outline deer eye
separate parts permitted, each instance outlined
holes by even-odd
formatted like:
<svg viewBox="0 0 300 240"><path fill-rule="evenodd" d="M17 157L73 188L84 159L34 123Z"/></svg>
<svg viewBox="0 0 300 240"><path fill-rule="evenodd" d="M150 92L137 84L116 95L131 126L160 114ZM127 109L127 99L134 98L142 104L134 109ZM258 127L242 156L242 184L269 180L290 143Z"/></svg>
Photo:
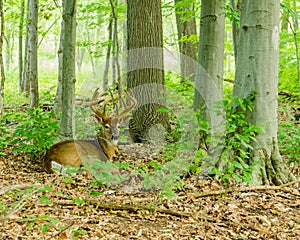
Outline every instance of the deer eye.
<svg viewBox="0 0 300 240"><path fill-rule="evenodd" d="M108 125L106 125L104 126L106 130L109 130L110 128L110 126Z"/></svg>

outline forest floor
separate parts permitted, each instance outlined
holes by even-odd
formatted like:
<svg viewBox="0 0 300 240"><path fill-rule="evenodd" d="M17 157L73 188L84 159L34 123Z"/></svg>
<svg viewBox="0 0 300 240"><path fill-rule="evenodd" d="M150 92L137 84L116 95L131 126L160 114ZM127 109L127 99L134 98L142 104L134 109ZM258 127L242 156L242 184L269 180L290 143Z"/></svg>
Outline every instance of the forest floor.
<svg viewBox="0 0 300 240"><path fill-rule="evenodd" d="M10 153L5 158L0 156L0 239L165 239L280 239L284 240L293 239L300 239L300 199L299 182L294 183L279 187L273 186L250 187L240 186L224 190L223 185L214 180L202 180L196 177L191 177L184 179L188 186L183 190L177 192L178 196L175 200L164 199L158 201L156 192L138 191L134 189L138 183L133 183L133 188L129 189L124 188L120 189L95 186L86 176L78 175L68 178L54 174L46 174L43 170L39 161L34 163L24 154L12 154L10 149L6 150ZM128 153L120 155L128 161L143 161L154 158L148 155L143 157L140 150L142 146L138 145L135 152L135 145Z"/></svg>

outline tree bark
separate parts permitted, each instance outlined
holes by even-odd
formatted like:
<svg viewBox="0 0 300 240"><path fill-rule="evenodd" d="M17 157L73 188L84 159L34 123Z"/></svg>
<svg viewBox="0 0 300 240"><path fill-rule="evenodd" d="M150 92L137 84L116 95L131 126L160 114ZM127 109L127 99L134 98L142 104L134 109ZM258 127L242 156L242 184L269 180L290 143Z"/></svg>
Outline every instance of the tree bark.
<svg viewBox="0 0 300 240"><path fill-rule="evenodd" d="M29 71L30 67L29 56L29 34L28 23L27 25L27 29L25 41L24 58L23 65L24 63L23 72L23 85L22 92L24 92L28 97L30 90ZM32 0L27 0L26 7L29 11L30 1ZM29 13L27 10L27 15L26 17L29 21Z"/></svg>
<svg viewBox="0 0 300 240"><path fill-rule="evenodd" d="M2 56L3 48L4 29L5 27L4 18L3 3L4 2L0 1L0 19L1 23L0 32L0 68L1 72L0 91L0 119L1 119L3 115L4 105L4 92L5 76L3 60L3 54Z"/></svg>
<svg viewBox="0 0 300 240"><path fill-rule="evenodd" d="M201 14L200 37L198 58L199 66L196 73L195 82L194 110L200 110L202 120L207 121L211 130L210 137L221 137L223 133L223 128L222 124L224 120L222 116L216 113L216 103L222 101L223 75L224 53L224 42L225 20L222 7L224 6L224 2L217 0L202 0ZM202 173L204 176L210 173L211 168L218 165L221 169L221 165L217 162L206 159L202 167ZM219 142L211 142L208 150L210 154L213 153L215 148ZM217 160L217 157L211 158ZM205 138L208 136L202 136Z"/></svg>
<svg viewBox="0 0 300 240"><path fill-rule="evenodd" d="M112 45L111 47L112 37L112 26L113 20L111 15L111 19L109 20L108 33L108 39L109 43L107 47L106 58L105 62L105 66L103 76L103 81L102 85L103 91L106 91L108 89L109 85L109 81L108 76L110 60L111 51Z"/></svg>
<svg viewBox="0 0 300 240"><path fill-rule="evenodd" d="M132 89L138 102L137 109L132 112L132 118L129 125L131 137L134 142L141 142L156 141L156 138L163 138L164 132L170 131L170 127L167 112L158 112L158 109L165 105L166 97L164 84L163 55L162 16L160 0L128 0L127 16L128 42L128 87Z"/></svg>
<svg viewBox="0 0 300 240"><path fill-rule="evenodd" d="M181 56L180 62L181 72L181 77L189 80L190 81L194 81L194 75L196 70L195 68L195 64L192 63L192 61L197 61L197 42L192 41L190 38L197 35L196 27L196 23L194 9L194 0L185 1L179 0L175 0L175 4L176 22L177 26L178 38L179 49ZM189 14L183 14L187 12Z"/></svg>
<svg viewBox="0 0 300 240"><path fill-rule="evenodd" d="M19 71L18 80L19 92L23 92L24 87L23 70L23 26L24 22L25 6L25 0L22 0L21 3L21 13L19 25L19 40L18 45L19 43L18 56L18 61Z"/></svg>
<svg viewBox="0 0 300 240"><path fill-rule="evenodd" d="M273 184L280 185L294 179L285 166L280 156L277 139L277 127L278 129L277 114L278 101L277 99L278 91L277 87L278 81L279 51L279 16L280 12L279 8L280 4L280 0L241 0L241 13L239 47L237 57L236 75L234 84L233 95L239 98L245 98L253 91L257 92L254 102L254 106L253 111L247 111L246 119L254 125L263 127L263 132L258 134L256 138L257 142L252 142L252 147L250 163L257 161L259 162L259 170L253 175L254 179L254 184Z"/></svg>
<svg viewBox="0 0 300 240"><path fill-rule="evenodd" d="M29 23L28 21L29 27L29 63L30 61L29 68L29 72L30 92L30 107L34 108L38 107L39 102L38 85L38 54L37 56L38 50L38 32L37 34L38 26L38 0L30 0L30 4L29 11L30 9L29 18Z"/></svg>
<svg viewBox="0 0 300 240"><path fill-rule="evenodd" d="M76 77L75 73L76 63L75 57L76 43L76 0L65 0L64 4L63 17L64 24L63 49L63 55L62 78L62 115L60 132L61 136L65 139L74 139L75 121L75 87Z"/></svg>
<svg viewBox="0 0 300 240"><path fill-rule="evenodd" d="M237 19L234 18L232 21L232 29L233 45L234 54L235 58L235 62L236 62L238 47L238 42L239 30L238 26ZM238 0L238 2L236 5L235 0L230 0L230 4L232 9L237 12L240 0Z"/></svg>
<svg viewBox="0 0 300 240"><path fill-rule="evenodd" d="M57 54L58 56L58 81L55 99L54 109L57 115L58 114L62 111L62 87L63 69L63 54L64 36L64 20L62 20L61 25L61 29L59 46Z"/></svg>

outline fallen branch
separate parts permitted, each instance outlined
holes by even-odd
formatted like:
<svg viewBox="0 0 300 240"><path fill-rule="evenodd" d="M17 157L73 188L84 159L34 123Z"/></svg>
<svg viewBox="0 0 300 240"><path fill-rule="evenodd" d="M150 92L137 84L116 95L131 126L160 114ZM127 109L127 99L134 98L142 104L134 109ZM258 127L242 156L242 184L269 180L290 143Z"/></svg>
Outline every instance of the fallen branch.
<svg viewBox="0 0 300 240"><path fill-rule="evenodd" d="M9 218L17 212L21 210L24 206L26 204L26 200L35 193L38 191L36 190L35 190L30 193L22 197L22 198L14 208L4 216L5 217L0 218L0 221L4 221Z"/></svg>
<svg viewBox="0 0 300 240"><path fill-rule="evenodd" d="M255 186L249 187L233 188L215 191L198 193L192 196L196 198L211 196L221 195L230 193L235 192L243 192L256 191L260 191L279 190L283 190L284 187L289 187L287 186L293 185L300 182L300 179L294 181L278 186Z"/></svg>
<svg viewBox="0 0 300 240"><path fill-rule="evenodd" d="M15 184L17 185L12 185L4 187L0 189L0 195L2 195L10 191L15 190L22 190L30 188L35 188L40 187L40 185L26 184Z"/></svg>

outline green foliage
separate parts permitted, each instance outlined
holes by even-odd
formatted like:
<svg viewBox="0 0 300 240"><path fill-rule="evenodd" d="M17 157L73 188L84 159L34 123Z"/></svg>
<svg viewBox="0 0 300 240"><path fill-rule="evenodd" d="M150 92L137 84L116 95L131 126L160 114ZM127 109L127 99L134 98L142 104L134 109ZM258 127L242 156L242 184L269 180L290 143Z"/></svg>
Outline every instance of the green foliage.
<svg viewBox="0 0 300 240"><path fill-rule="evenodd" d="M57 131L59 128L58 122L56 120L54 111L45 111L41 108L33 109L29 108L20 122L14 131L10 144L16 145L13 151L16 152L26 152L32 157L37 157L40 153L44 153L53 143L57 138Z"/></svg>
<svg viewBox="0 0 300 240"><path fill-rule="evenodd" d="M84 168L90 171L95 178L103 184L109 184L118 182L122 182L124 179L119 173L119 168L117 167L118 163L116 165L110 161L106 161L106 162L100 160L94 157L87 157L83 159L85 163Z"/></svg>
<svg viewBox="0 0 300 240"><path fill-rule="evenodd" d="M288 121L281 122L278 127L278 140L281 154L286 155L290 156L289 157L288 163L295 164L296 166L300 164L300 144L296 144L300 142L300 124L295 124L295 122L290 120L286 120Z"/></svg>
<svg viewBox="0 0 300 240"><path fill-rule="evenodd" d="M57 138L57 130L60 128L53 110L44 110L42 106L35 109L29 108L24 112L20 112L6 113L0 123L1 135L0 134L1 144L0 142L1 147L5 147L8 145L14 145L13 152L25 152L29 154L32 158L44 153L53 143ZM14 122L13 126L8 127L6 122ZM44 100L49 98L44 95Z"/></svg>
<svg viewBox="0 0 300 240"><path fill-rule="evenodd" d="M247 119L246 115L247 111L252 111L254 103L255 93L254 93L243 99L234 98L233 103L229 101L225 100L222 103L225 114L226 123L225 124L225 136L223 139L222 144L218 147L221 152L220 157L221 165L224 165L221 171L215 166L210 173L218 175L224 183L228 183L231 180L238 182L245 182L251 184L252 182L252 172L255 171L257 163L253 162L250 163L250 150L252 150L251 143L256 141L255 136L261 132L261 127L252 125Z"/></svg>
<svg viewBox="0 0 300 240"><path fill-rule="evenodd" d="M167 89L167 93L171 98L172 93L168 92L169 90L169 88L174 91L177 93L175 94L180 94L180 97L185 97L183 98L191 103L193 102L194 92L194 85L192 82L188 81L185 80L181 78L180 74L170 72L166 72L165 81L166 86L168 87Z"/></svg>
<svg viewBox="0 0 300 240"><path fill-rule="evenodd" d="M223 8L223 9L225 13L225 17L227 17L230 21L234 21L235 20L238 25L240 21L240 13L237 9L233 9L229 4L226 4Z"/></svg>

